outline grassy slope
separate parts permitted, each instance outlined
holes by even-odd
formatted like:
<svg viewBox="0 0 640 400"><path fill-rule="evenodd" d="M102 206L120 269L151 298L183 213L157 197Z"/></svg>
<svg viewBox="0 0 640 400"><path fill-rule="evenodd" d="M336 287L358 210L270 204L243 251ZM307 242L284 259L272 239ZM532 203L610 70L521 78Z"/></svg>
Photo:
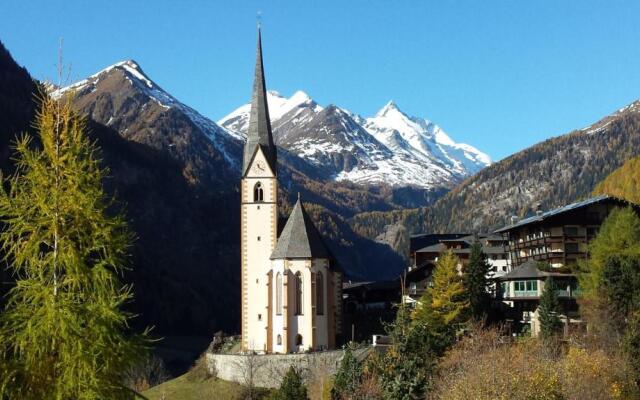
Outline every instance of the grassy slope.
<svg viewBox="0 0 640 400"><path fill-rule="evenodd" d="M189 373L176 378L154 387L143 393L149 400L188 400L241 399L243 392L243 386L214 378L203 380L188 380Z"/></svg>

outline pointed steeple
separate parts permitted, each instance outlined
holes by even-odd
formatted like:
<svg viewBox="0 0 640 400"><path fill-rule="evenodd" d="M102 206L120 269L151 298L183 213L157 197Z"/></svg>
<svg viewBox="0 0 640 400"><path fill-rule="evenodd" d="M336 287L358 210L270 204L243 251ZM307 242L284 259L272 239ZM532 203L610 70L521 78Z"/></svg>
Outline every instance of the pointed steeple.
<svg viewBox="0 0 640 400"><path fill-rule="evenodd" d="M273 172L276 172L277 151L273 140L268 108L262 55L261 34L260 27L258 27L258 38L256 60L249 126L247 137L247 141L244 148L243 167L242 175L245 175L252 159L258 146L261 147Z"/></svg>
<svg viewBox="0 0 640 400"><path fill-rule="evenodd" d="M322 239L320 234L307 213L298 194L298 199L293 208L285 226L277 242L277 245L272 254L270 259L295 258L332 258Z"/></svg>

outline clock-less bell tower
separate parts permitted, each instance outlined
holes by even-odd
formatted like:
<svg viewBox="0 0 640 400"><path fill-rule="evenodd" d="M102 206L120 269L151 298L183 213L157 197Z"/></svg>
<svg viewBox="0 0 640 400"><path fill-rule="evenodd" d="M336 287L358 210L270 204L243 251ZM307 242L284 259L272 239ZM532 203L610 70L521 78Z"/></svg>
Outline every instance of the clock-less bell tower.
<svg viewBox="0 0 640 400"><path fill-rule="evenodd" d="M262 57L261 34L258 28L257 57L256 61L249 127L244 151L241 182L241 295L242 307L241 326L243 351L267 352L270 321L270 278L271 264L270 257L276 245L277 239L277 151L273 140L267 101Z"/></svg>

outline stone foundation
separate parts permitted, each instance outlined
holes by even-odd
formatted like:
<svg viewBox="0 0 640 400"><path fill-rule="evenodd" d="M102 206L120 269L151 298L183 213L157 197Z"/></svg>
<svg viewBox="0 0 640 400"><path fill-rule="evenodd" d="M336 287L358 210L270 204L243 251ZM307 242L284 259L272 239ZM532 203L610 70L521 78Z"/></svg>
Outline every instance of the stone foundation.
<svg viewBox="0 0 640 400"><path fill-rule="evenodd" d="M260 355L226 354L206 353L206 359L209 370L222 380L231 381L247 386L251 384L256 387L277 388L291 365L302 375L303 379L308 380L315 374L332 375L336 373L344 354L344 350L330 351L294 354L274 354ZM363 359L370 353L370 347L352 351L357 359Z"/></svg>

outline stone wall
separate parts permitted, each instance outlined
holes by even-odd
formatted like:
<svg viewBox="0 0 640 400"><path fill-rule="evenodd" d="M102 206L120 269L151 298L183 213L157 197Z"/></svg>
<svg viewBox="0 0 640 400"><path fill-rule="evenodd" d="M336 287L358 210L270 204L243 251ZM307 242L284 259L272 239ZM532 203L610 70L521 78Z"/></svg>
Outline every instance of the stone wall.
<svg viewBox="0 0 640 400"><path fill-rule="evenodd" d="M290 366L294 366L306 381L312 378L314 374L330 375L335 374L344 355L344 350L294 354L274 354L262 355L224 354L206 353L207 364L211 372L216 374L218 378L239 383L246 386L252 381L254 387L277 388ZM371 352L370 348L354 349L354 355L359 359L363 359Z"/></svg>

